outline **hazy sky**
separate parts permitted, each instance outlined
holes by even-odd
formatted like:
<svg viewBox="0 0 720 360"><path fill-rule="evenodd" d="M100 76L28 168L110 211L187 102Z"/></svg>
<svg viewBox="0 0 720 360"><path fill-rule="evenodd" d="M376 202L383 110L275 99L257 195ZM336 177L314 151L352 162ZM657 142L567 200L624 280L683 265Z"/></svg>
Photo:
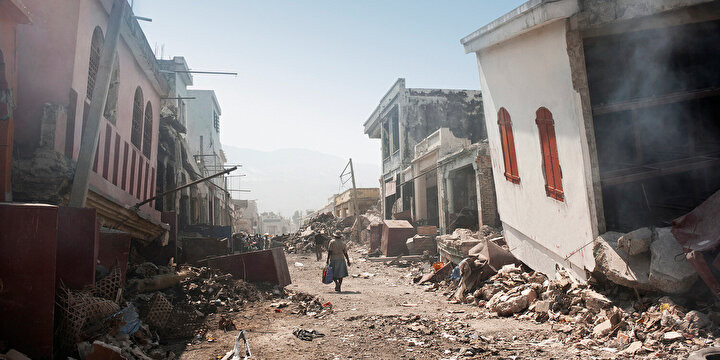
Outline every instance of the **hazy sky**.
<svg viewBox="0 0 720 360"><path fill-rule="evenodd" d="M458 40L524 2L520 0L456 0L298 1L261 0L249 1L227 0L134 0L135 15L153 18L151 23L141 22L150 43L161 56L163 46L165 57L184 56L193 70L226 70L238 72L239 77L204 75L194 76L195 88L215 90L222 109L220 138L223 143L239 147L266 150L285 148L304 148L354 159L359 162L380 163L380 140L366 138L362 126L381 98L398 77L405 77L409 87L426 87L479 89L479 82L475 56L465 53Z"/></svg>

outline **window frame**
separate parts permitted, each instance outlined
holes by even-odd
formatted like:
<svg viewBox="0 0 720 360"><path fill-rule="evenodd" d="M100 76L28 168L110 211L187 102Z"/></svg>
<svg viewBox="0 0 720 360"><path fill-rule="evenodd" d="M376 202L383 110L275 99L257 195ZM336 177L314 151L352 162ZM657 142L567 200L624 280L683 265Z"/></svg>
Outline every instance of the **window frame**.
<svg viewBox="0 0 720 360"><path fill-rule="evenodd" d="M519 184L521 180L519 174L519 170L517 162L516 152L512 127L512 121L508 111L502 106L498 111L498 121L497 119L501 142L501 147L503 155L503 161L505 168L504 175L507 180L515 184Z"/></svg>
<svg viewBox="0 0 720 360"><path fill-rule="evenodd" d="M102 30L98 25L93 30L91 37L91 42L88 67L88 77L87 81L86 98L91 101L92 99L94 88L97 79L97 75L99 68L99 64L103 46L104 46L104 34Z"/></svg>
<svg viewBox="0 0 720 360"><path fill-rule="evenodd" d="M139 85L136 89L133 102L133 106L131 130L131 144L139 150L141 149L142 145L144 109L144 99L142 90Z"/></svg>
<svg viewBox="0 0 720 360"><path fill-rule="evenodd" d="M117 119L117 108L119 96L119 81L120 77L119 73L120 71L119 56L116 50L114 57L114 61L111 74L111 79L106 99L105 109L104 107L103 115L108 121L114 125L116 125Z"/></svg>
<svg viewBox="0 0 720 360"><path fill-rule="evenodd" d="M564 203L564 194L562 180L562 172L559 160L555 130L554 119L551 112L546 107L540 107L536 112L536 122L538 129L543 164L542 168L545 181L545 188L547 196Z"/></svg>
<svg viewBox="0 0 720 360"><path fill-rule="evenodd" d="M143 155L150 159L152 152L152 138L153 116L154 115L151 102L147 101L145 108L143 117L144 121L143 125L142 146Z"/></svg>

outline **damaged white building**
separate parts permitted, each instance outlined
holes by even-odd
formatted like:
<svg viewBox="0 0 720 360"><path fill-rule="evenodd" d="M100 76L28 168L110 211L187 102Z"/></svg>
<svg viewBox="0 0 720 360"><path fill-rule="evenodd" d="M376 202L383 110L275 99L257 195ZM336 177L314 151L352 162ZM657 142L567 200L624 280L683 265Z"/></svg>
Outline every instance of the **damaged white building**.
<svg viewBox="0 0 720 360"><path fill-rule="evenodd" d="M692 210L720 187L720 124L717 120L720 91L720 48L720 2L704 0L531 0L460 40L467 52L477 57L500 218L508 244L517 257L536 270L552 275L558 267L570 269L580 280L596 268L597 239L602 234L614 246L619 235L648 226L654 246L671 246L657 251L683 253L667 229L674 219ZM659 261L654 248L642 255L648 265L639 269L620 269L621 275L636 280L633 286L663 275L649 263ZM619 252L624 267L632 260L625 252ZM665 265L687 269L686 263Z"/></svg>
<svg viewBox="0 0 720 360"><path fill-rule="evenodd" d="M400 78L389 90L364 125L364 132L371 138L381 139L382 154L381 199L384 218L411 220L417 225L436 226L442 235L458 227L476 229L483 224L494 226L499 224L484 122L481 91L468 90L406 88L405 79Z"/></svg>

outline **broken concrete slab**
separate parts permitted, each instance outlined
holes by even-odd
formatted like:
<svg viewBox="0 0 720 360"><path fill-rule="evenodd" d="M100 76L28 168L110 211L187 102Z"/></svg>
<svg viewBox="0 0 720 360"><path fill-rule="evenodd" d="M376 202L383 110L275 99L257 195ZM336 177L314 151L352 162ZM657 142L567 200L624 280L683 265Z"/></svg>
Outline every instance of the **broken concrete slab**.
<svg viewBox="0 0 720 360"><path fill-rule="evenodd" d="M532 305L532 309L536 312L541 312L545 313L549 311L553 302L550 300L542 300L536 302Z"/></svg>
<svg viewBox="0 0 720 360"><path fill-rule="evenodd" d="M641 349L642 349L642 342L640 341L636 341L631 343L628 347L618 353L620 356L620 354L625 355L625 354L629 355L633 355Z"/></svg>
<svg viewBox="0 0 720 360"><path fill-rule="evenodd" d="M677 341L683 339L683 335L678 332L674 331L670 331L663 334L663 341L668 342L672 342Z"/></svg>
<svg viewBox="0 0 720 360"><path fill-rule="evenodd" d="M596 325L593 329L593 335L596 337L602 337L608 334L612 329L612 324L610 319L608 319Z"/></svg>
<svg viewBox="0 0 720 360"><path fill-rule="evenodd" d="M610 299L605 296L590 289L585 289L580 293L585 303L586 308L594 312L598 312L604 309L611 307L613 303Z"/></svg>
<svg viewBox="0 0 720 360"><path fill-rule="evenodd" d="M697 272L687 260L684 255L684 251L671 232L671 228L656 228L656 239L651 243L650 248L651 254L649 280L650 284L659 290L664 292L676 294L687 292L692 286L698 278Z"/></svg>
<svg viewBox="0 0 720 360"><path fill-rule="evenodd" d="M521 312L528 308L537 298L537 294L533 288L526 288L521 291L513 291L506 293L500 292L494 295L490 300L487 305L490 310L497 313L500 316L509 316L513 314Z"/></svg>
<svg viewBox="0 0 720 360"><path fill-rule="evenodd" d="M624 251L629 255L638 255L647 252L653 239L653 233L651 229L646 227L644 227L630 232L620 237L617 242L618 248Z"/></svg>
<svg viewBox="0 0 720 360"><path fill-rule="evenodd" d="M633 256L626 253L618 248L617 241L623 234L616 232L608 232L599 236L595 242L593 251L596 263L595 270L603 274L609 280L619 285L625 286L645 291L654 291L655 287L651 284L649 279L650 267L650 260L646 254L635 255Z"/></svg>

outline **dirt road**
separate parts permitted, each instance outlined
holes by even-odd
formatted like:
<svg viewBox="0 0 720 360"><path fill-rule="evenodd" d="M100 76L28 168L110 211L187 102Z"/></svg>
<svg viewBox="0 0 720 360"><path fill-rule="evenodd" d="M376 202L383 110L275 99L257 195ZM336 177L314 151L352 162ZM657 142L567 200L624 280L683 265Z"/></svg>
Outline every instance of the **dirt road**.
<svg viewBox="0 0 720 360"><path fill-rule="evenodd" d="M586 358L590 353L562 343L563 331L553 331L550 325L512 318L499 318L491 316L475 306L448 303L446 297L439 293L426 291L425 287L412 284L409 269L368 261L360 256L359 251L350 251L353 262L350 271L351 276L345 280L342 293L333 292L333 285L323 285L319 280L323 262L316 262L314 254L301 255L291 254L287 257L293 283L287 289L318 295L326 302L331 302L333 311L321 318L309 315L294 314L271 307L271 300L257 303L232 317L238 329L247 330L253 359L437 359L482 358L523 359ZM207 359L220 357L231 348L236 331L224 332L213 326L204 339L186 345L180 359ZM310 341L302 341L291 333L298 328L316 330L326 336ZM605 357L612 358L613 353L606 353ZM591 353L597 358L598 350Z"/></svg>

